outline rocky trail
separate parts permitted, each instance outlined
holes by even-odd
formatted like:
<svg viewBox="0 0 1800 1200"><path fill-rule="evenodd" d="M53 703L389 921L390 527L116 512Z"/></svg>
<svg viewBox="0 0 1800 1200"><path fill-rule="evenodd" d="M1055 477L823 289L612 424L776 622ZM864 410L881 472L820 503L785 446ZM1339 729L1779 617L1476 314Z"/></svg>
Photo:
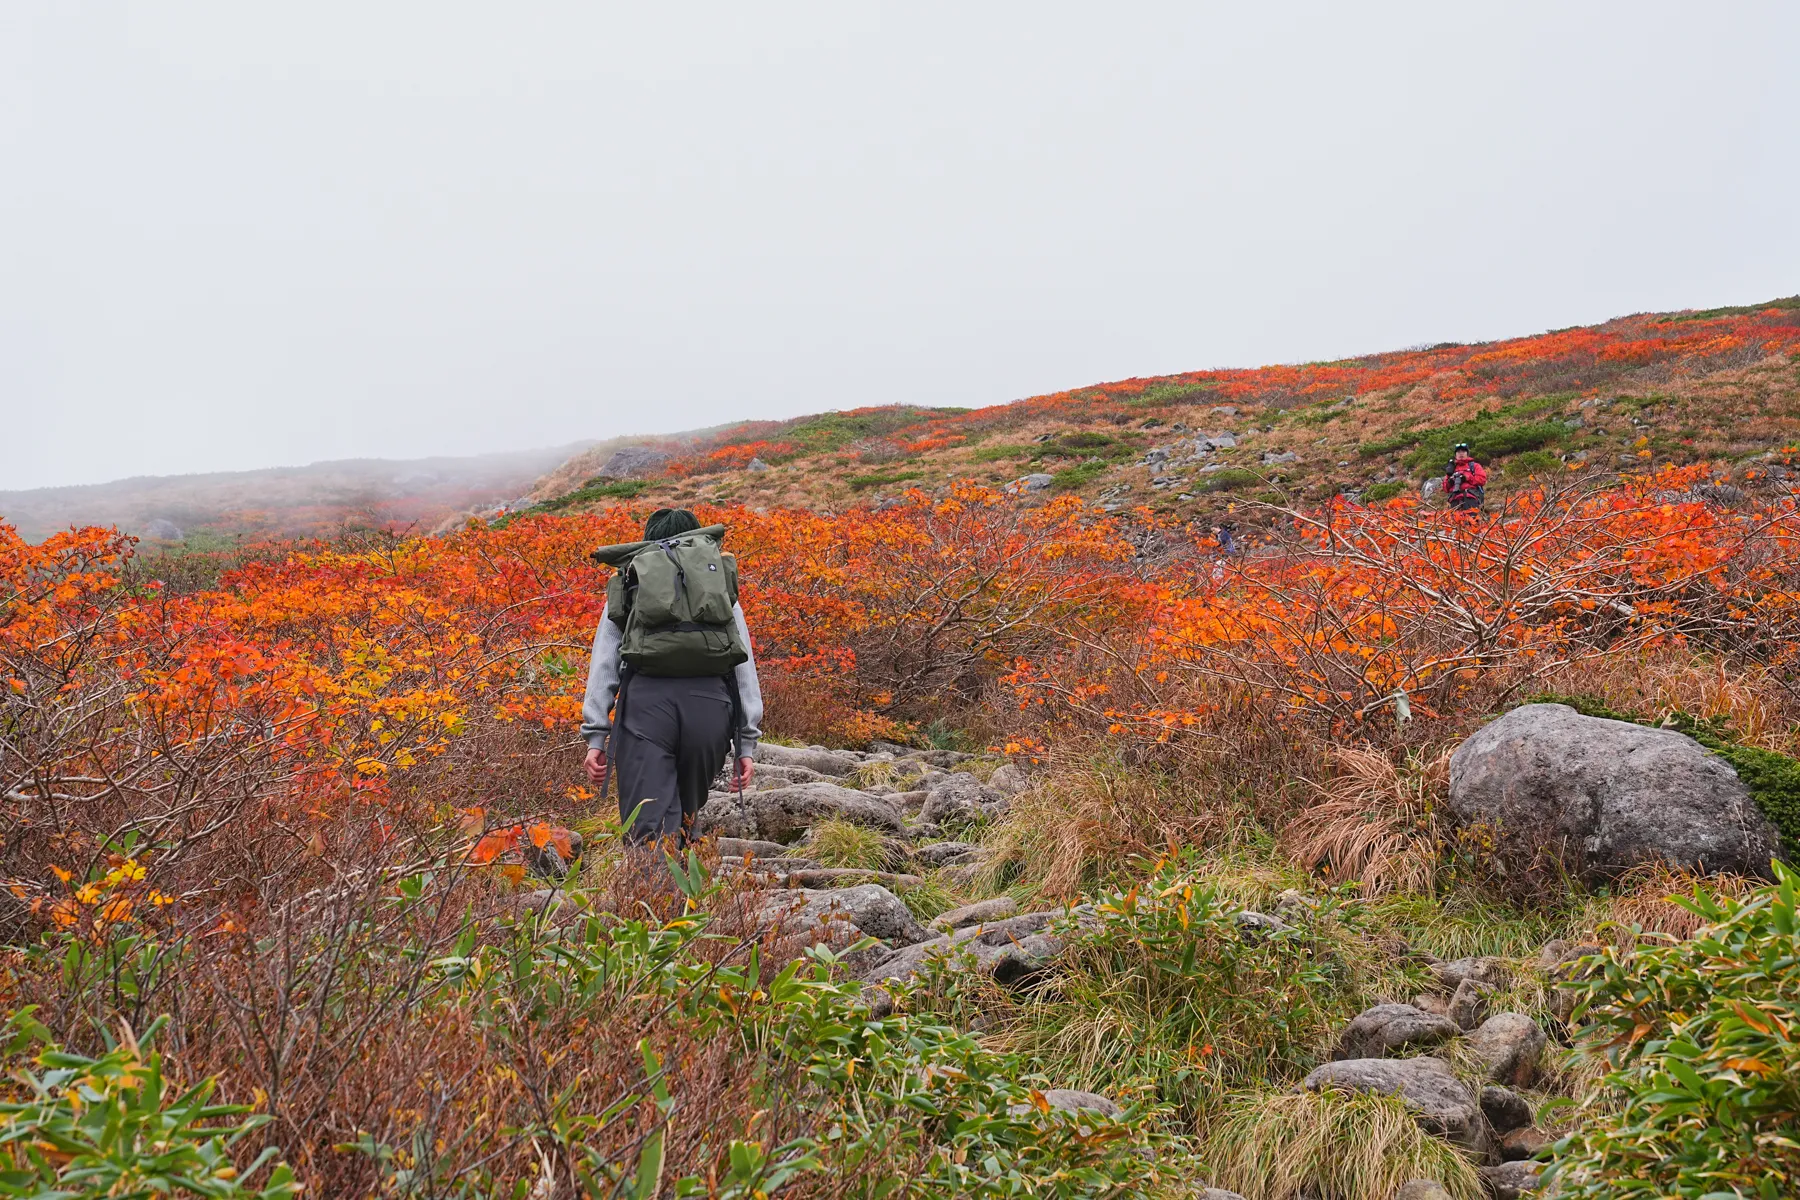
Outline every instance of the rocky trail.
<svg viewBox="0 0 1800 1200"><path fill-rule="evenodd" d="M976 838L1030 782L1020 768L957 752L877 743L864 751L761 744L753 787L741 794L717 789L703 811L699 832L717 846L720 874L756 889L756 921L768 944L793 955L819 942L840 950L867 939L874 943L845 956L845 966L864 986L872 1016L886 1016L895 1004L889 989L936 970L985 977L1027 1003L1072 939L1096 924L1091 904L1023 912L1011 895L991 895L922 921L903 898L932 872L949 871L962 891L981 890L986 851ZM1373 1093L1399 1099L1423 1130L1454 1145L1474 1163L1488 1195L1503 1200L1531 1194L1543 1165L1535 1157L1565 1131L1537 1124L1536 1112L1555 1073L1553 1038L1534 1016L1502 1007L1520 964L1487 955L1442 961L1412 950L1427 966L1432 986L1415 996L1371 1005L1342 1027L1329 1058L1297 1084L1297 1089ZM1662 856L1698 860L1730 848L1734 865L1772 836L1747 806L1741 785L1682 735L1581 716L1561 705L1526 705L1469 741L1456 766L1457 802L1474 810L1496 791L1496 771L1528 786L1498 789L1530 797L1532 820L1564 825L1591 847L1598 842L1590 825L1612 813L1659 805L1658 788L1688 795L1698 770L1733 803L1689 806L1682 838L1653 828L1640 832ZM826 821L848 822L880 835L886 869L829 866L809 854L812 831ZM1243 908L1230 914L1238 937L1249 941L1308 922L1317 901L1290 889L1265 913ZM1552 941L1541 949L1535 972L1551 985L1599 946ZM1050 1089L1044 1096L1052 1107L1118 1113L1116 1101L1088 1090ZM523 905L556 919L562 893L544 888L523 897ZM1406 1200L1438 1200L1451 1194L1434 1180L1415 1180L1398 1194ZM1212 1200L1231 1200L1238 1194L1215 1188L1198 1193Z"/></svg>

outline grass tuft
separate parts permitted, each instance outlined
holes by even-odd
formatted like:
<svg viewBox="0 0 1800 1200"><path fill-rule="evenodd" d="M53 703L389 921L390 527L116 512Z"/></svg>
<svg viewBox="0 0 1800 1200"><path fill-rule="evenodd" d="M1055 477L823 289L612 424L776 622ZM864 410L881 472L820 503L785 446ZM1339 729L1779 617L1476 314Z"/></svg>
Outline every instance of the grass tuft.
<svg viewBox="0 0 1800 1200"><path fill-rule="evenodd" d="M814 859L825 866L879 870L892 870L893 852L889 840L877 830L837 819L828 819L814 826L807 839L798 849L807 857Z"/></svg>
<svg viewBox="0 0 1800 1200"><path fill-rule="evenodd" d="M1457 1200L1479 1200L1484 1191L1472 1162L1445 1142L1424 1132L1399 1100L1387 1097L1336 1092L1308 1093L1285 1092L1249 1097L1212 1130L1201 1156L1210 1164L1213 1185L1236 1191L1249 1200L1298 1200L1306 1195L1334 1200L1390 1200L1402 1185L1414 1179L1436 1180Z"/></svg>

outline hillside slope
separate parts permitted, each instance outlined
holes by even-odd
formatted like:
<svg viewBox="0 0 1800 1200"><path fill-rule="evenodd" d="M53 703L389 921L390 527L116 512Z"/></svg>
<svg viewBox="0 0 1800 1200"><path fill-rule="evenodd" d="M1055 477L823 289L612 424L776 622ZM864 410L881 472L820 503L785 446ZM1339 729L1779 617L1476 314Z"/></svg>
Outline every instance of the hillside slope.
<svg viewBox="0 0 1800 1200"><path fill-rule="evenodd" d="M327 461L304 466L172 476L144 476L98 484L0 492L0 514L33 542L68 526L109 525L156 540L204 544L208 539L234 537L289 538L331 535L346 527L428 527L454 512L512 501L530 490L545 472L587 446L583 444L474 456L399 460L365 459Z"/></svg>
<svg viewBox="0 0 1800 1200"><path fill-rule="evenodd" d="M573 510L626 500L642 503L734 502L834 510L879 502L910 487L934 490L959 477L1005 485L1034 475L1030 491L1075 492L1113 509L1141 505L1196 520L1208 519L1242 495L1317 500L1342 492L1380 499L1437 476L1453 442L1467 439L1495 471L1490 495L1533 473L1574 465L1616 469L1704 460L1741 461L1800 440L1800 296L1759 305L1623 317L1598 325L1480 344L1447 344L1336 361L1122 380L975 410L904 407L851 409L780 422L747 422L702 435L638 442L648 452L608 469L610 454L587 453L553 472L532 496L542 511Z"/></svg>

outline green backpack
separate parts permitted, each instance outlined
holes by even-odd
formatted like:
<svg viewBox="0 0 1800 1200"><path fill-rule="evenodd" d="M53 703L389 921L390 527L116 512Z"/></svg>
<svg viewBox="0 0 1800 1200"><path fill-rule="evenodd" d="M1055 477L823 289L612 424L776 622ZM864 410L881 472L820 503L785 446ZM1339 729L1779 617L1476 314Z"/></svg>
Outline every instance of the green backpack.
<svg viewBox="0 0 1800 1200"><path fill-rule="evenodd" d="M644 541L604 547L590 554L596 562L616 568L607 590L609 617L622 627L621 658L633 669L649 676L672 677L727 676L750 657L738 633L733 610L739 594L735 556L721 550L725 525L712 525L660 541Z"/></svg>

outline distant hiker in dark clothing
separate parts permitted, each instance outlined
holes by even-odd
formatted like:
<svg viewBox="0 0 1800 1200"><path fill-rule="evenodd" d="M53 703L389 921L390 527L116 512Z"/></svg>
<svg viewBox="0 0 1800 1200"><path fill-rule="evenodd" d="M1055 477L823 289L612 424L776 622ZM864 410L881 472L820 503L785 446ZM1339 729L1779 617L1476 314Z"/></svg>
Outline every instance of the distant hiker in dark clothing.
<svg viewBox="0 0 1800 1200"><path fill-rule="evenodd" d="M1481 509L1485 495L1485 486L1488 476L1486 469L1472 458L1468 443L1458 443L1453 450L1453 457L1446 470L1444 489L1451 508L1460 511L1474 511Z"/></svg>
<svg viewBox="0 0 1800 1200"><path fill-rule="evenodd" d="M1224 522L1217 527L1215 536L1217 544L1223 553L1229 555L1236 551L1236 527L1234 522Z"/></svg>
<svg viewBox="0 0 1800 1200"><path fill-rule="evenodd" d="M748 629L738 602L736 558L721 550L725 526L701 527L691 511L664 508L647 519L644 542L601 548L591 557L615 569L593 645L580 731L589 748L584 764L588 778L606 794L609 772L618 779L620 812L627 844L645 844L665 837L685 845L727 754L733 754L731 785L739 790L749 784L763 706Z"/></svg>

